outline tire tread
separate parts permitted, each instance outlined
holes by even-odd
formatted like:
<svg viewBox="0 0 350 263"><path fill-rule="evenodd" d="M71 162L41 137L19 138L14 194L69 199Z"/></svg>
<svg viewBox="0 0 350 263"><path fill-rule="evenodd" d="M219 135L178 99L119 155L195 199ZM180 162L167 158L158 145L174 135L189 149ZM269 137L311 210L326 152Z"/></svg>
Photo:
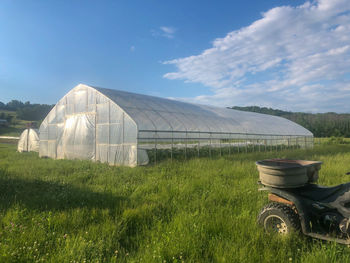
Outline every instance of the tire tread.
<svg viewBox="0 0 350 263"><path fill-rule="evenodd" d="M264 225L264 219L266 214L275 213L273 212L278 211L281 213L285 216L287 221L286 223L289 224L291 229L297 232L300 228L300 221L299 217L293 209L289 206L280 203L274 202L270 202L270 203L263 207L258 216L258 222L260 225Z"/></svg>

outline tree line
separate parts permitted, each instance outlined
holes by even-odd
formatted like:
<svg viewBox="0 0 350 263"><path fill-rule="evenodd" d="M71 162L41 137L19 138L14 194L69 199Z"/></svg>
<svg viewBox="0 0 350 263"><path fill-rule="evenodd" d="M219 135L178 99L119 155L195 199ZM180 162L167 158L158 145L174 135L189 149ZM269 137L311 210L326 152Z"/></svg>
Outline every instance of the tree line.
<svg viewBox="0 0 350 263"><path fill-rule="evenodd" d="M19 119L31 121L40 121L44 119L49 112L53 107L55 105L39 104L32 104L28 101L24 103L18 100L13 100L7 103L0 102L0 110L4 110L17 112L16 113L16 118ZM14 117L13 115L4 113L3 111L0 115L0 119L7 119L10 123Z"/></svg>
<svg viewBox="0 0 350 263"><path fill-rule="evenodd" d="M324 113L315 113L317 114L298 112L292 112L269 108L263 107L253 106L241 107L235 106L231 109L254 112L272 115L282 117L290 120L294 122L299 124L309 130L313 133L315 137L345 137L350 138L350 114L340 114L332 112Z"/></svg>

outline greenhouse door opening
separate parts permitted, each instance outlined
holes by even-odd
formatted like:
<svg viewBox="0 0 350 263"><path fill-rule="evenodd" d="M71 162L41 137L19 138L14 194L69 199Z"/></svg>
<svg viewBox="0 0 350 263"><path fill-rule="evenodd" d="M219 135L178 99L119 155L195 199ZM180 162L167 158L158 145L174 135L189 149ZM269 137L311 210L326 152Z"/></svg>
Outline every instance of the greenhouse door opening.
<svg viewBox="0 0 350 263"><path fill-rule="evenodd" d="M62 136L61 140L62 144L62 150L60 155L64 158L71 159L82 159L95 160L95 149L96 145L95 140L95 114L79 114L68 117L65 122Z"/></svg>

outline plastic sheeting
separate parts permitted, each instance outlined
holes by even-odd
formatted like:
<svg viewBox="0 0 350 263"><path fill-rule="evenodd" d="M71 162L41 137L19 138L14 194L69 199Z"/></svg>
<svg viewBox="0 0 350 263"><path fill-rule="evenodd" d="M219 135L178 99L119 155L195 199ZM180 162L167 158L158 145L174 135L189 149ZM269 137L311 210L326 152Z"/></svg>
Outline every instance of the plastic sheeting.
<svg viewBox="0 0 350 263"><path fill-rule="evenodd" d="M39 140L38 131L37 129L33 129L27 128L29 129L24 130L21 135L19 140L18 143L17 151L20 152L31 152L29 151L39 152Z"/></svg>
<svg viewBox="0 0 350 263"><path fill-rule="evenodd" d="M185 132L190 133L194 132L218 134L229 134L269 135L288 136L312 136L311 132L299 125L293 122L283 118L269 115L208 106L193 104L161 98L108 89L95 88L119 105L137 124L139 131L156 131L160 132L164 131ZM225 137L228 135L224 135L220 137Z"/></svg>

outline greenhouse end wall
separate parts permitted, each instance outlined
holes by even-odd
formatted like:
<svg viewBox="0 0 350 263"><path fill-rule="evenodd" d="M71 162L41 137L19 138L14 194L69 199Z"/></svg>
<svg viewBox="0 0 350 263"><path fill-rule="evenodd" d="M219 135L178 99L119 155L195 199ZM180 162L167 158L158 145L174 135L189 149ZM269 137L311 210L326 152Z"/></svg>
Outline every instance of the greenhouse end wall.
<svg viewBox="0 0 350 263"><path fill-rule="evenodd" d="M40 127L40 140L39 155L42 157L49 157L55 159L83 159L104 162L114 165L120 165L137 166L137 127L135 123L121 108L108 98L96 90L83 85L79 85L71 91L59 101L47 116Z"/></svg>
<svg viewBox="0 0 350 263"><path fill-rule="evenodd" d="M23 131L19 139L17 147L17 151L20 152L28 152L32 151L37 152L39 151L39 141L38 130L29 128L27 128L27 129Z"/></svg>

